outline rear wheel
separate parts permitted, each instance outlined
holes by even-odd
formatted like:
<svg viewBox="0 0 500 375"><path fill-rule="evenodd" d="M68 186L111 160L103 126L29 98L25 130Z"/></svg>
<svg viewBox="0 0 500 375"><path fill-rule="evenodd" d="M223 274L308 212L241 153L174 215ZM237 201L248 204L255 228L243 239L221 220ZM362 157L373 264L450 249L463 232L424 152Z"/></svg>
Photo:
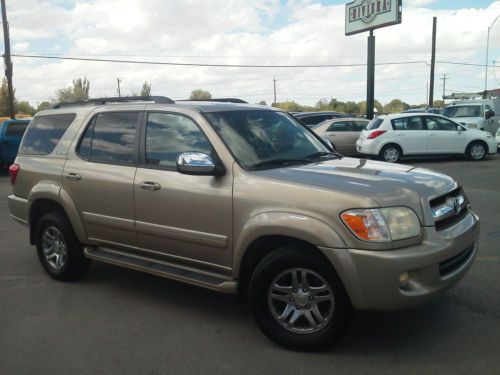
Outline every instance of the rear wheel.
<svg viewBox="0 0 500 375"><path fill-rule="evenodd" d="M70 224L64 215L57 213L50 213L45 215L39 220L36 231L36 242L37 252L41 263L46 272L54 279L62 281L72 281L82 278L88 270L91 260L83 256L83 247L78 241Z"/></svg>
<svg viewBox="0 0 500 375"><path fill-rule="evenodd" d="M256 322L264 333L272 340L285 347L297 350L317 350L325 348L339 338L348 325L352 310L351 305L342 283L331 266L321 259L309 253L308 249L292 246L288 246L277 250L266 257L259 265L252 276L249 293Z"/></svg>
<svg viewBox="0 0 500 375"><path fill-rule="evenodd" d="M390 144L383 147L380 153L380 157L383 161L391 163L396 163L401 159L402 155L402 151L400 147L394 144Z"/></svg>
<svg viewBox="0 0 500 375"><path fill-rule="evenodd" d="M476 142L473 142L467 147L466 154L467 157L472 160L477 161L484 159L486 155L487 151L486 145L482 142L478 141L474 141Z"/></svg>

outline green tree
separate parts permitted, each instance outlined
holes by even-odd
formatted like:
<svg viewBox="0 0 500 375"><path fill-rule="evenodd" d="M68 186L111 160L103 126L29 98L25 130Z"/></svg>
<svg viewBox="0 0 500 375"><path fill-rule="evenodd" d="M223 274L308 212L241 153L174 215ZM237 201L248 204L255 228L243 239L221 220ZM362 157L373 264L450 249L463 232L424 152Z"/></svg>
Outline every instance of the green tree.
<svg viewBox="0 0 500 375"><path fill-rule="evenodd" d="M189 98L191 100L197 100L210 99L212 98L212 94L211 96L210 92L199 89L195 90L193 90Z"/></svg>
<svg viewBox="0 0 500 375"><path fill-rule="evenodd" d="M8 88L7 79L4 77L2 81L2 84L0 88L0 116L9 116L9 105ZM15 88L14 91L13 89L15 97Z"/></svg>
<svg viewBox="0 0 500 375"><path fill-rule="evenodd" d="M72 102L83 101L89 98L89 94L90 84L89 80L85 77L83 79L79 78L72 80L72 85L62 89L58 89L56 92L56 102Z"/></svg>
<svg viewBox="0 0 500 375"><path fill-rule="evenodd" d="M151 96L151 84L147 84L149 83L146 81L145 81L142 87L141 92L141 96L143 96L147 97Z"/></svg>
<svg viewBox="0 0 500 375"><path fill-rule="evenodd" d="M51 104L51 103L47 101L42 101L44 102L39 103L37 107L35 112L37 112L47 109Z"/></svg>
<svg viewBox="0 0 500 375"><path fill-rule="evenodd" d="M26 101L21 101L16 103L16 114L23 114L32 115L35 113L35 109Z"/></svg>
<svg viewBox="0 0 500 375"><path fill-rule="evenodd" d="M409 105L399 99L394 99L388 103L384 106L384 112L389 113L398 113L409 108Z"/></svg>
<svg viewBox="0 0 500 375"><path fill-rule="evenodd" d="M433 101L433 107L436 108L444 108L445 106L445 102L442 100L437 100Z"/></svg>

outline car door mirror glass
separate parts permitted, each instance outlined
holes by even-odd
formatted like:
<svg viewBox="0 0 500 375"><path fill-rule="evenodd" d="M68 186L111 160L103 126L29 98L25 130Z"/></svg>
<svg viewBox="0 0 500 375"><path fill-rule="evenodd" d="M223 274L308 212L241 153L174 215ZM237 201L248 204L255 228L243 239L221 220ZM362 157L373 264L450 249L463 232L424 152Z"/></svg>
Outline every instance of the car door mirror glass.
<svg viewBox="0 0 500 375"><path fill-rule="evenodd" d="M204 153L198 152L184 152L179 155L177 159L177 170L181 173L187 174L204 175L214 175L216 171L216 166L214 162L210 156Z"/></svg>

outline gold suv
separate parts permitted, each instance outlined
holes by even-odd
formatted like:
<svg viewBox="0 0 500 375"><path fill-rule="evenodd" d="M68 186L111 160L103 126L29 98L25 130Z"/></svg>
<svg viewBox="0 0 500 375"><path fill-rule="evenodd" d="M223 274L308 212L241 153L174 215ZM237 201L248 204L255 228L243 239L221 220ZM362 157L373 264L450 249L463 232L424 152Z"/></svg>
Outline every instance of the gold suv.
<svg viewBox="0 0 500 375"><path fill-rule="evenodd" d="M343 157L332 150L324 141L285 112L276 109L233 102L176 102L164 97L98 98L81 103L61 103L37 114L30 124L10 173L14 193L8 199L12 218L28 227L30 243L35 246L44 270L56 280L76 280L87 272L92 259L142 271L226 293L239 293L249 298L256 321L266 336L287 347L304 350L317 350L334 341L347 326L353 309L391 310L412 307L431 299L459 281L470 268L477 252L479 223L462 188L451 177L421 168Z"/></svg>

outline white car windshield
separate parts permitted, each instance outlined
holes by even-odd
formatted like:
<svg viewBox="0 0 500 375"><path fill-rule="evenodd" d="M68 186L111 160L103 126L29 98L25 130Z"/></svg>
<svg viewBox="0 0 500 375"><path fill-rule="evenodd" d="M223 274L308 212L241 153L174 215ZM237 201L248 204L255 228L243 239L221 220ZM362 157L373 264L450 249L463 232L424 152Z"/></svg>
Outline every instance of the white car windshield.
<svg viewBox="0 0 500 375"><path fill-rule="evenodd" d="M483 107L480 105L455 105L457 106L446 107L443 112L443 116L451 118L468 117L484 117Z"/></svg>

